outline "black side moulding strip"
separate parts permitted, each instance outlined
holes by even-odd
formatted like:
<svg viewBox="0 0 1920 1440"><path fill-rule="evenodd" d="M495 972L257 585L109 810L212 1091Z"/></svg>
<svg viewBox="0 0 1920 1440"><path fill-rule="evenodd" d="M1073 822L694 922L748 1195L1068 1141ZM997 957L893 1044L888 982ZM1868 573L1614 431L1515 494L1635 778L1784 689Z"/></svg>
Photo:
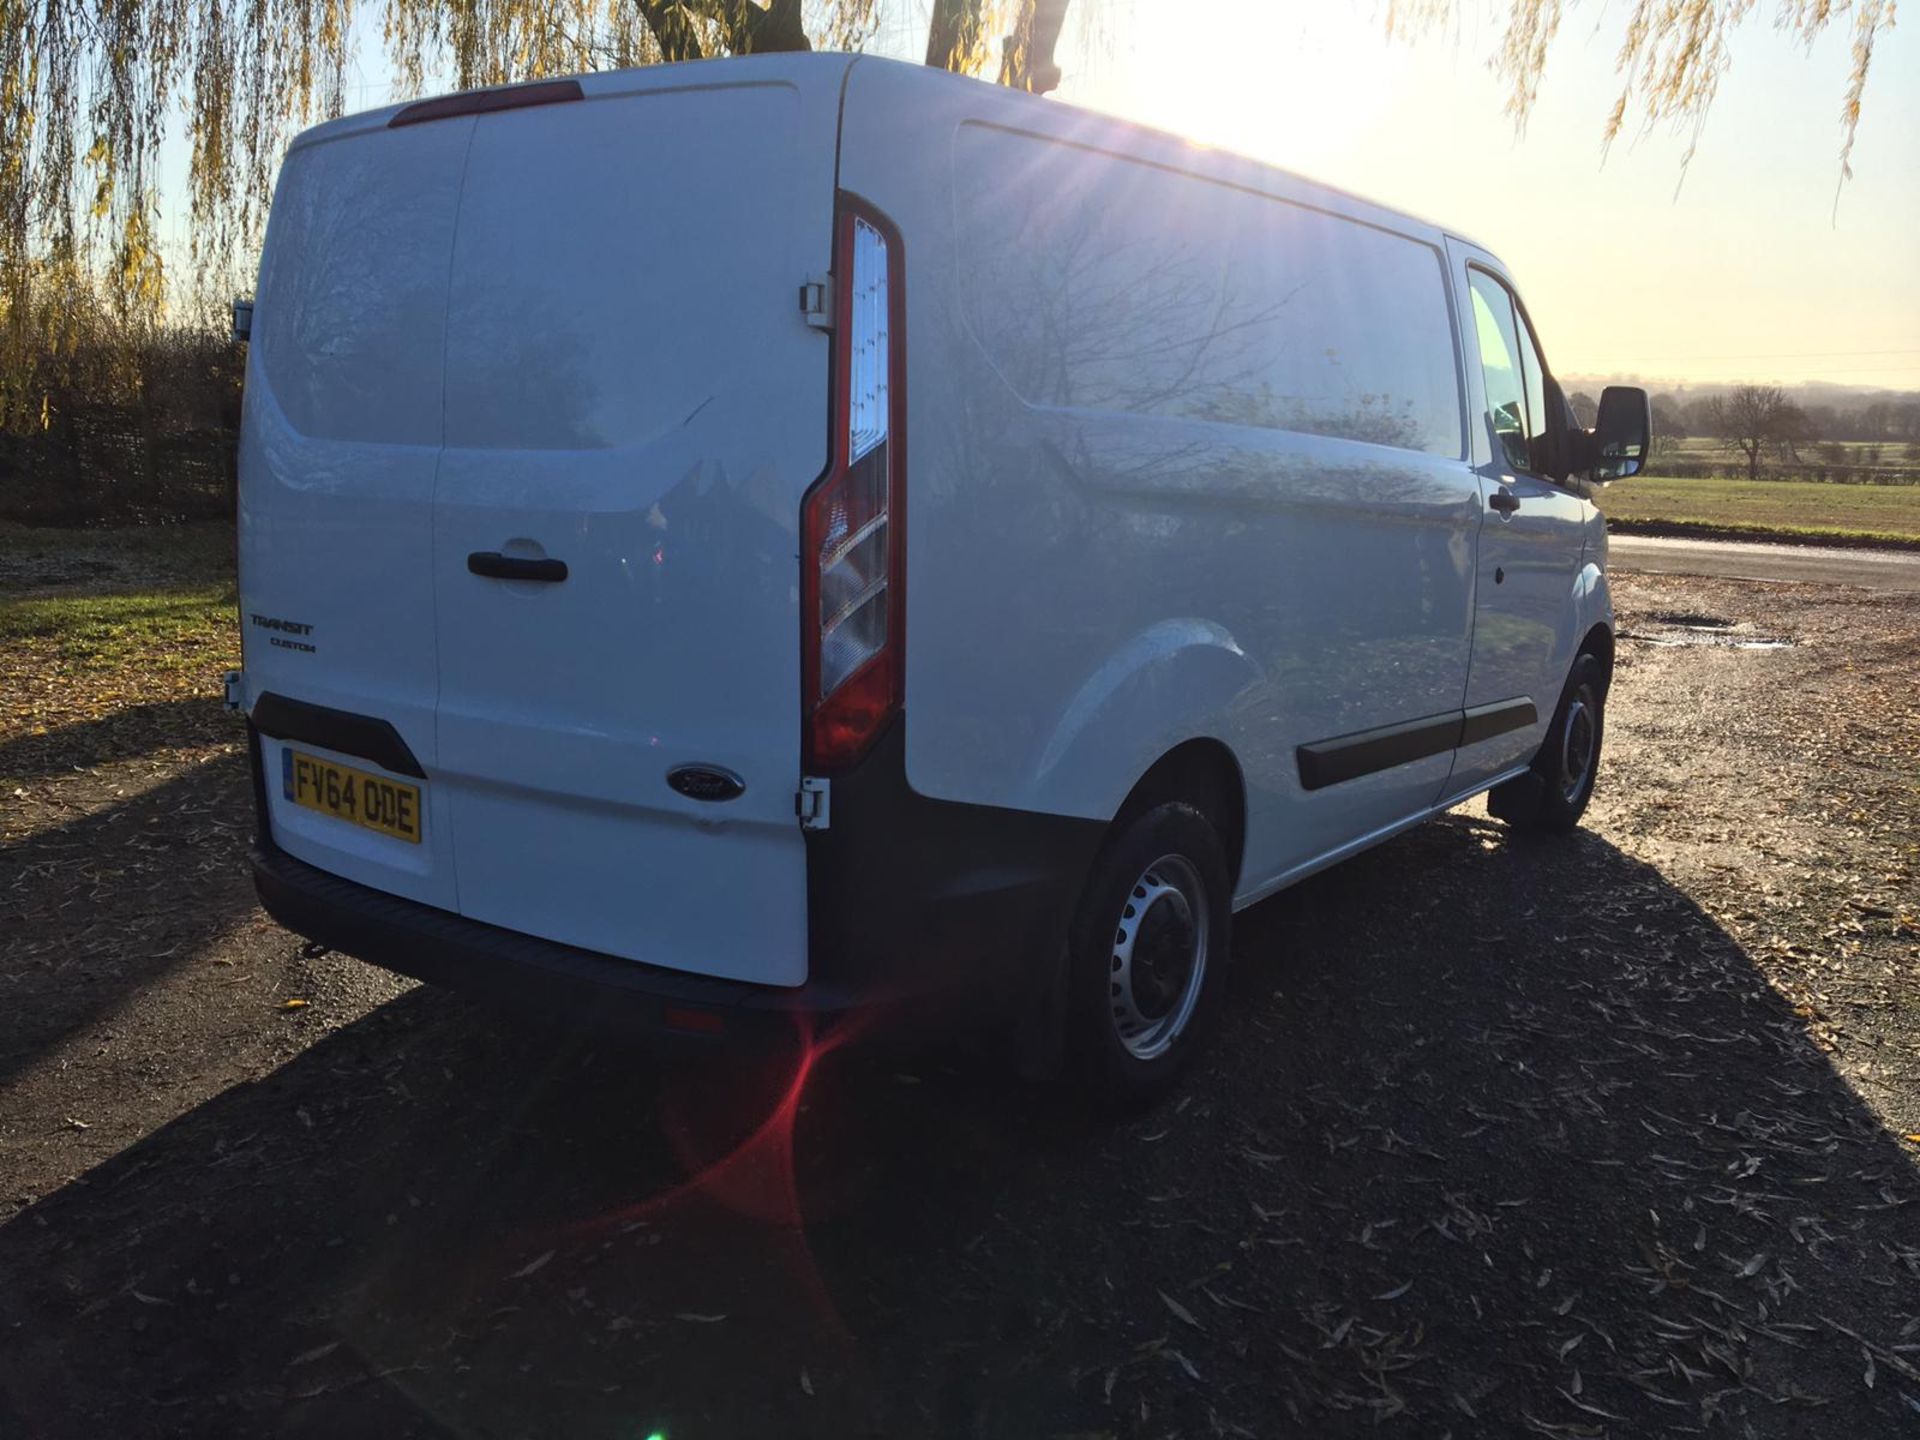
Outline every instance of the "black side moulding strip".
<svg viewBox="0 0 1920 1440"><path fill-rule="evenodd" d="M1302 786L1314 790L1443 753L1536 723L1537 711L1530 697L1522 697L1406 721L1302 745L1295 752Z"/></svg>
<svg viewBox="0 0 1920 1440"><path fill-rule="evenodd" d="M1531 699L1523 697L1469 708L1464 711L1460 745L1465 746L1515 730L1531 727L1537 721L1537 711Z"/></svg>

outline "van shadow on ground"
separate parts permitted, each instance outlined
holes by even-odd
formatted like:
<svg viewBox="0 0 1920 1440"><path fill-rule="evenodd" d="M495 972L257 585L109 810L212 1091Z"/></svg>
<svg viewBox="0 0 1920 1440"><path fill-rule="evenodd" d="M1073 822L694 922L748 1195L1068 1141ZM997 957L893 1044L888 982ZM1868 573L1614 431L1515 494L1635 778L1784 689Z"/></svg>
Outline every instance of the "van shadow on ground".
<svg viewBox="0 0 1920 1440"><path fill-rule="evenodd" d="M127 799L117 795L146 777L103 771L94 786L109 803L0 847L0 1083L140 993L172 968L184 963L255 905L242 860L252 815L245 756L236 751L188 767ZM53 734L87 731L74 742L90 748L91 764L144 752L124 745L130 735L151 736L145 728L104 747L102 733L78 725ZM22 740L0 748L0 774L28 775L28 763L50 763L51 752ZM72 804L81 797L77 785L62 792Z"/></svg>
<svg viewBox="0 0 1920 1440"><path fill-rule="evenodd" d="M120 707L100 717L0 742L0 777L40 777L71 774L74 770L147 755L166 746L200 746L232 739L239 722L227 716L222 700L214 696L196 696Z"/></svg>
<svg viewBox="0 0 1920 1440"><path fill-rule="evenodd" d="M1372 1434L1383 1418L1419 1435L1910 1434L1920 1402L1911 1349L1920 1316L1920 1178L1730 937L1659 875L1592 835L1522 846L1485 821L1456 815L1365 856L1241 917L1233 1021L1185 1099L1118 1127L1086 1122L1051 1093L843 1053L823 1059L795 1107L780 1108L784 1076L652 1070L616 1048L553 1035L418 989L315 1046L265 1081L229 1090L34 1207L0 1233L0 1431L45 1436L172 1434L519 1436ZM736 1159L712 1162L771 1115Z"/></svg>

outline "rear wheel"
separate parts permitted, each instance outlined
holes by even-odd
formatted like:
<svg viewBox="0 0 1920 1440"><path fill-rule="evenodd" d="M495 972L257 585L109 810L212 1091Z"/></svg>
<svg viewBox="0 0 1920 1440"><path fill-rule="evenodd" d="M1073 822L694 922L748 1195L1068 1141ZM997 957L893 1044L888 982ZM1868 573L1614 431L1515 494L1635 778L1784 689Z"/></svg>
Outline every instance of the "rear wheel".
<svg viewBox="0 0 1920 1440"><path fill-rule="evenodd" d="M1489 796L1489 811L1519 829L1566 831L1576 827L1592 796L1601 754L1608 675L1601 660L1589 651L1578 655L1545 739L1529 774L1495 787Z"/></svg>
<svg viewBox="0 0 1920 1440"><path fill-rule="evenodd" d="M1225 848L1212 824L1192 805L1170 801L1123 819L1096 861L1084 891L1071 938L1068 1013L1072 1057L1081 1079L1104 1104L1141 1105L1165 1093L1202 1045L1217 1016L1229 946L1231 887Z"/></svg>

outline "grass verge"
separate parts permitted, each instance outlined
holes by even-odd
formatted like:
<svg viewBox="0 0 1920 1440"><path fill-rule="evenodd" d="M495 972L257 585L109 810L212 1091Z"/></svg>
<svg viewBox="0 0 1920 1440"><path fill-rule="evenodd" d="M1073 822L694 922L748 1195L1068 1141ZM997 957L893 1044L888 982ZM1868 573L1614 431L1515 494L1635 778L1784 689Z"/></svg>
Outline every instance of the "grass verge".
<svg viewBox="0 0 1920 1440"><path fill-rule="evenodd" d="M238 663L239 643L232 572L231 529L222 525L102 531L64 531L0 527L0 743L86 725L125 708L205 700L216 717L222 672Z"/></svg>
<svg viewBox="0 0 1920 1440"><path fill-rule="evenodd" d="M1816 482L1723 480L1643 476L1615 483L1601 491L1597 500L1612 527L1623 533L1688 534L1709 538L1773 539L1811 543L1920 546L1920 487L1821 484Z"/></svg>

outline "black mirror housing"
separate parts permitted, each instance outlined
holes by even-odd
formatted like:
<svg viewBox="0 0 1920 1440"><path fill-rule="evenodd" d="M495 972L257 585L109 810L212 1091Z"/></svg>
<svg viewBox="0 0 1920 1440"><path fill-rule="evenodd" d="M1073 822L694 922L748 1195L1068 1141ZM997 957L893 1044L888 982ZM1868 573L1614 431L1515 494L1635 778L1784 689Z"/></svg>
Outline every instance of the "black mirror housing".
<svg viewBox="0 0 1920 1440"><path fill-rule="evenodd" d="M1602 483L1640 474L1646 467L1651 445L1651 409L1647 392L1639 387L1609 386L1603 390L1593 431L1593 478Z"/></svg>

